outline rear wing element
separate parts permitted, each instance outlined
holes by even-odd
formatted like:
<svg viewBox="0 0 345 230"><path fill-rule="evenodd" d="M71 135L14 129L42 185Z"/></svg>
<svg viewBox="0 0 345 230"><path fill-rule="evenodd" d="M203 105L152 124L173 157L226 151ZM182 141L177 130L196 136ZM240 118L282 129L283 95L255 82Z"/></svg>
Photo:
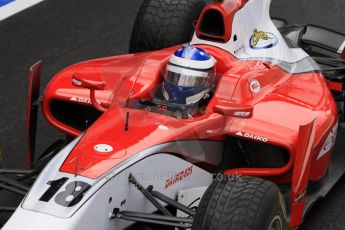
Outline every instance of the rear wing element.
<svg viewBox="0 0 345 230"><path fill-rule="evenodd" d="M330 51L331 52L341 54L342 58L345 59L345 55L344 51L345 45L345 35L319 26L312 25L308 25L305 29L305 33L302 35L301 39L301 43L307 45L313 46Z"/></svg>
<svg viewBox="0 0 345 230"><path fill-rule="evenodd" d="M294 42L297 46L302 48L308 53L312 56L318 56L325 57L323 56L332 57L340 57L345 58L344 48L345 50L345 34L340 33L320 26L312 25L292 25L286 24L286 22L280 19L273 19L273 21L283 36L284 37Z"/></svg>

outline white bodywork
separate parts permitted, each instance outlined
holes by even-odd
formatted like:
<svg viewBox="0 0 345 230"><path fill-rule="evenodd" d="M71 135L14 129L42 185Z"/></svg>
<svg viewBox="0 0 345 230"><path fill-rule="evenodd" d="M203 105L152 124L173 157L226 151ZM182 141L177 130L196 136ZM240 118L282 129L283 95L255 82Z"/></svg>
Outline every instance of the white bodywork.
<svg viewBox="0 0 345 230"><path fill-rule="evenodd" d="M200 202L208 187L200 187L196 188L193 188L181 191L178 194L178 202L188 207L193 209L199 206ZM183 212L178 210L177 213L177 217L182 217L187 218L188 216L187 214ZM175 229L178 230L178 228ZM189 230L191 229L186 229Z"/></svg>
<svg viewBox="0 0 345 230"><path fill-rule="evenodd" d="M233 22L231 39L227 43L209 41L198 38L195 33L190 45L205 44L221 48L227 51L237 58L245 60L258 60L271 62L280 66L287 71L293 73L301 73L315 70L319 70L319 66L315 63L303 49L299 48L290 48L283 37L274 24L270 17L269 11L270 9L271 0L251 0L246 3L247 4L235 14ZM265 42L272 44L272 47L268 48L254 49L250 46L250 42L255 30L264 32L270 35L269 41L259 41L263 47Z"/></svg>
<svg viewBox="0 0 345 230"><path fill-rule="evenodd" d="M72 149L77 144L79 139L76 139L51 161L39 177L31 190L27 196L11 218L2 229L5 230L16 230L20 229L27 230L93 230L97 229L102 230L120 230L129 226L134 223L128 221L114 220L109 219L115 207L121 210L142 212L149 213L156 211L155 207L131 184L127 181L130 173L145 187L152 185L155 191L158 191L174 199L177 198L178 192L182 190L198 187L207 186L212 183L212 175L190 163L172 155L162 153L160 154L153 154L145 151L129 159L112 170L97 180L87 178L59 172L59 167ZM66 184L72 181L83 181L89 183L92 187L86 193L81 202L72 207L63 207L58 204L52 199L48 202L44 202L39 200L48 187L47 182L62 177L69 177ZM188 175L180 180L167 184L168 180L174 177L188 168L192 168ZM63 191L65 187L62 187L59 192Z"/></svg>

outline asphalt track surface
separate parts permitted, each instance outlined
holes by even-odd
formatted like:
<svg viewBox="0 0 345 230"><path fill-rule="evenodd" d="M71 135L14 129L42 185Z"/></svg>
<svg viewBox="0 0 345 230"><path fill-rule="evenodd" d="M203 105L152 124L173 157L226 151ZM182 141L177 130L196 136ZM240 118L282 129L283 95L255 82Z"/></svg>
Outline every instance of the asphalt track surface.
<svg viewBox="0 0 345 230"><path fill-rule="evenodd" d="M1 22L0 23L0 141L4 154L4 167L11 168L23 168L26 150L25 141L25 117L28 68L36 61L42 59L44 63L42 81L42 89L52 77L60 70L74 63L85 60L126 53L135 17L142 0L47 0ZM303 24L310 23L325 26L345 33L345 0L273 0L272 9L272 16L285 18L292 23ZM319 229L326 230L345 229L345 177L343 177L331 191L327 197L316 204L306 219L301 229ZM38 143L38 151L44 150L52 141L61 136L55 129L50 127L44 119L40 116ZM17 205L21 198L1 192L0 205ZM4 223L4 218L0 217L0 224Z"/></svg>

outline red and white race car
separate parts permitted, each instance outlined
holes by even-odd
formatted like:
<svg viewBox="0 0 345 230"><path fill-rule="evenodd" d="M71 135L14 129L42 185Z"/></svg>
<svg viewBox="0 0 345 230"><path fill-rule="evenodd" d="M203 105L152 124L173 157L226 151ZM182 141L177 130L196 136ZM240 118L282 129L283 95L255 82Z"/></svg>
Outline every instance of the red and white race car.
<svg viewBox="0 0 345 230"><path fill-rule="evenodd" d="M27 160L31 170L2 170L0 187L26 196L2 230L58 230L187 229L199 230L240 229L275 230L299 227L309 209L319 198L323 198L345 171L344 124L345 42L344 35L316 26L300 26L288 25L282 20L272 20L269 15L270 0L231 0L217 1L207 5L201 0L185 1L145 0L138 16L132 37L130 50L137 53L82 62L67 68L56 75L47 86L41 104L44 116L52 125L67 135L67 140L55 142L46 152L36 158L34 149L41 61L31 67L27 129L29 151ZM189 44L207 51L216 61L216 76L214 93L203 106L203 112L189 115L189 107L157 100L156 96L163 82L162 72L171 56L193 34ZM39 174L29 191L23 182Z"/></svg>

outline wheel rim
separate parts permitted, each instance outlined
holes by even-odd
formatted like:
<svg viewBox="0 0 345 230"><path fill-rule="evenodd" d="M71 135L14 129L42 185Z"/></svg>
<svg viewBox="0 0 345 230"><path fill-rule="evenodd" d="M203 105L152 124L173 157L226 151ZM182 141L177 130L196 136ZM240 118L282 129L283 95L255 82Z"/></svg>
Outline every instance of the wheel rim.
<svg viewBox="0 0 345 230"><path fill-rule="evenodd" d="M282 220L280 216L278 215L276 215L272 220L269 226L268 230L282 230Z"/></svg>

